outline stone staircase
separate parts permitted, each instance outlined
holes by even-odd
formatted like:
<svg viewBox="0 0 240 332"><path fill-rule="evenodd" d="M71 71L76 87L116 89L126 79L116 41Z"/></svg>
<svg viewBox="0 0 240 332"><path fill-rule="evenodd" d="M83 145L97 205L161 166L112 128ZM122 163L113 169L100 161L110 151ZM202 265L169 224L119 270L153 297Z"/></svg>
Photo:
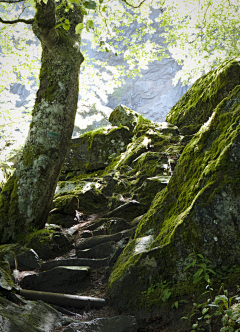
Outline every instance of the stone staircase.
<svg viewBox="0 0 240 332"><path fill-rule="evenodd" d="M19 282L21 289L19 294L30 300L41 300L52 305L61 312L73 315L77 318L90 315L87 319L111 319L111 324L116 324L114 317L119 320L119 313L109 306L109 301L107 293L107 281L112 267L134 233L138 222L141 218L137 218L131 223L122 218L107 217L109 218L99 218L89 222L81 223L76 227L65 231L73 234L75 242L74 249L65 255L48 261L42 261L39 269L33 272L24 271L24 275ZM134 316L123 315L122 323L110 331L106 326L98 329L97 331L108 332L114 332L137 331L137 325ZM79 326L72 329L60 329L51 331L78 331ZM86 331L96 331L94 329L88 329ZM81 331L85 331L82 327Z"/></svg>

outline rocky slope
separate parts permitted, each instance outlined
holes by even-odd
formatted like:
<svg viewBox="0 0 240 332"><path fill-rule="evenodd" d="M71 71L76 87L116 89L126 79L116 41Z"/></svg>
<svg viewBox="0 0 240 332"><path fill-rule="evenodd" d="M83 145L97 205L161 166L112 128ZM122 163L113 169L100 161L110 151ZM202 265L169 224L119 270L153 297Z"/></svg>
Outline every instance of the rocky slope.
<svg viewBox="0 0 240 332"><path fill-rule="evenodd" d="M240 74L240 60L236 58L198 80L173 108L168 115L167 122L153 122L120 104L109 116L110 126L89 132L73 140L60 177L55 196L45 229L35 231L22 241L22 245L8 245L0 247L1 268L0 273L1 296L0 301L2 323L6 331L26 331L21 323L16 329L16 317L29 326L27 331L120 331L155 331L141 322L140 318L157 315L162 317L157 327L159 331L187 331L190 326L179 318L190 308L189 298L195 298L206 285L204 281L193 285L191 273L186 270L189 255L195 252L211 262L212 274L217 272L232 282L240 264L240 247L239 243L240 225ZM24 289L31 291L62 293L76 295L74 305L53 295L41 299L58 305L57 309L45 305L50 322L35 321L35 316L26 315L29 305L37 311L44 303L25 300L23 295L33 300L37 294L17 289L10 276L14 270L15 282ZM70 317L58 312L64 304L68 307L80 306L79 316ZM93 316L87 319L89 323L78 322L86 318L83 313L94 311ZM176 310L181 301L189 302ZM223 271L232 271L233 265L235 270L228 275ZM92 318L103 317L100 321Z"/></svg>

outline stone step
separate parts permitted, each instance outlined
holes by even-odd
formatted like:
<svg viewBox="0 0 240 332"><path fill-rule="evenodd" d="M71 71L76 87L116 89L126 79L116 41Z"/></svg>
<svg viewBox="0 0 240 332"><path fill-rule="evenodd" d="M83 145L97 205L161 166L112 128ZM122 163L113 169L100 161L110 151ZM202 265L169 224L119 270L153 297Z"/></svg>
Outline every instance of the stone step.
<svg viewBox="0 0 240 332"><path fill-rule="evenodd" d="M59 293L70 293L74 292L78 290L82 280L89 274L91 268L88 266L58 266L49 270L35 274L26 276L21 280L20 285L22 288L34 290L39 291L47 291Z"/></svg>
<svg viewBox="0 0 240 332"><path fill-rule="evenodd" d="M89 238L84 239L83 241L78 244L77 249L77 250L81 250L88 249L92 248L100 244L112 241L117 242L124 238L129 237L130 237L135 234L134 233L136 229L136 227L133 227L133 228L110 235L102 235L96 236Z"/></svg>
<svg viewBox="0 0 240 332"><path fill-rule="evenodd" d="M116 242L114 241L110 241L108 242L102 243L93 247L88 249L80 250L77 249L76 252L77 257L82 258L98 258L98 259L102 258L106 258L110 256L114 253L116 245Z"/></svg>
<svg viewBox="0 0 240 332"><path fill-rule="evenodd" d="M88 266L92 268L93 269L99 269L108 265L109 258L98 259L80 258L74 258L72 259L65 259L50 261L42 263L40 269L42 271L50 270L51 269L58 266Z"/></svg>

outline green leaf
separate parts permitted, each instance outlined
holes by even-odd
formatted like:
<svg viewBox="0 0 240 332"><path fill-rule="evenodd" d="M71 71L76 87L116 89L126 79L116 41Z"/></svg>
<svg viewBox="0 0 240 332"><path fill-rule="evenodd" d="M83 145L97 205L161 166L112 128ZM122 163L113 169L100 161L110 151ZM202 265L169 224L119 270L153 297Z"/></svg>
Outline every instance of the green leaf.
<svg viewBox="0 0 240 332"><path fill-rule="evenodd" d="M78 34L82 32L83 28L83 23L81 23L77 24L77 26L75 28L75 33Z"/></svg>
<svg viewBox="0 0 240 332"><path fill-rule="evenodd" d="M106 13L108 7L106 5L102 8L102 12Z"/></svg>
<svg viewBox="0 0 240 332"><path fill-rule="evenodd" d="M88 13L84 6L80 6L80 8L82 15L88 15Z"/></svg>
<svg viewBox="0 0 240 332"><path fill-rule="evenodd" d="M203 308L202 313L203 316L207 311L208 313L209 308Z"/></svg>
<svg viewBox="0 0 240 332"><path fill-rule="evenodd" d="M94 1L89 0L91 1L86 1L82 4L86 7L84 8L95 10L97 5L96 6L96 2Z"/></svg>
<svg viewBox="0 0 240 332"><path fill-rule="evenodd" d="M194 278L193 283L194 284L198 283L201 279L202 281L203 276L198 276L200 277Z"/></svg>
<svg viewBox="0 0 240 332"><path fill-rule="evenodd" d="M46 4L47 4L48 0L41 0Z"/></svg>
<svg viewBox="0 0 240 332"><path fill-rule="evenodd" d="M64 24L62 25L65 30L69 30L70 26L71 25Z"/></svg>
<svg viewBox="0 0 240 332"><path fill-rule="evenodd" d="M103 0L99 0L99 3L102 4L103 2Z"/></svg>
<svg viewBox="0 0 240 332"><path fill-rule="evenodd" d="M88 20L86 23L86 25L90 28L94 29L94 22L92 20Z"/></svg>
<svg viewBox="0 0 240 332"><path fill-rule="evenodd" d="M193 278L199 277L202 273L203 271L202 267L200 270L199 268L195 274L194 274Z"/></svg>

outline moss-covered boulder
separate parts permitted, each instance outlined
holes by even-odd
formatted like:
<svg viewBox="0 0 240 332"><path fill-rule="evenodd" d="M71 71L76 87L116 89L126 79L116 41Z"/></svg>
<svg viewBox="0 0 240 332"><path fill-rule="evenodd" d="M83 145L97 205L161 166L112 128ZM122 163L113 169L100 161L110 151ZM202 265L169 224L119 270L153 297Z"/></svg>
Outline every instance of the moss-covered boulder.
<svg viewBox="0 0 240 332"><path fill-rule="evenodd" d="M209 118L218 104L238 85L240 84L240 59L239 57L226 62L215 70L213 70L197 80L192 87L188 90L171 110L166 117L167 121L177 126L183 135L191 135L197 132L200 128Z"/></svg>
<svg viewBox="0 0 240 332"><path fill-rule="evenodd" d="M132 135L128 127L125 126L117 127L108 126L103 128L98 129L85 133L78 138L72 140L69 152L66 158L63 166L62 171L79 171L83 173L94 171L101 169L103 169L110 163L111 159L120 154L124 150L126 146L130 141Z"/></svg>
<svg viewBox="0 0 240 332"><path fill-rule="evenodd" d="M116 263L109 280L109 288L112 299L116 299L119 306L130 304L128 299L135 299L135 305L142 296L142 291L148 290L154 278L176 284L174 295L192 294L186 277L187 273L184 269L187 264L186 260L189 254L193 252L200 253L212 262L216 271L235 265L240 265L240 105L240 86L237 86L214 110L208 122L204 124L183 151L167 187L156 195L148 212L142 219L135 234L135 238L129 243ZM184 98L187 104L192 95L191 89ZM198 107L195 112L198 114ZM194 109L192 115L194 119Z"/></svg>
<svg viewBox="0 0 240 332"><path fill-rule="evenodd" d="M118 105L110 115L109 118L109 122L114 126L126 126L131 130L133 130L136 125L138 121L138 116L139 118L140 114L130 109L124 105Z"/></svg>
<svg viewBox="0 0 240 332"><path fill-rule="evenodd" d="M104 194L100 193L102 192L94 187L84 192L80 191L78 194L79 204L78 210L84 213L90 214L95 213L104 212L102 211L106 210L108 201Z"/></svg>
<svg viewBox="0 0 240 332"><path fill-rule="evenodd" d="M42 229L31 233L25 238L26 246L34 249L41 259L46 260L53 258L60 255L64 254L72 248L72 244L70 240L63 232L45 229Z"/></svg>

